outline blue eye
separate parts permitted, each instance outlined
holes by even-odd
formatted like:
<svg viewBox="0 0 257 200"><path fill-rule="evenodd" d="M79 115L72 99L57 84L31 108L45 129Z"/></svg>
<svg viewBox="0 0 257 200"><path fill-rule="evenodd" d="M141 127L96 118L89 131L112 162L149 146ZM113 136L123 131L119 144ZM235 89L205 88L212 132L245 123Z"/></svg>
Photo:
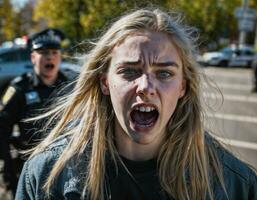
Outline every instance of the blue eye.
<svg viewBox="0 0 257 200"><path fill-rule="evenodd" d="M128 79L132 79L138 77L140 75L140 71L136 69L132 68L126 68L122 70L120 71L122 72L120 72L124 78Z"/></svg>
<svg viewBox="0 0 257 200"><path fill-rule="evenodd" d="M171 72L163 70L159 70L161 71L157 71L157 77L161 79L166 79L172 77L173 75Z"/></svg>

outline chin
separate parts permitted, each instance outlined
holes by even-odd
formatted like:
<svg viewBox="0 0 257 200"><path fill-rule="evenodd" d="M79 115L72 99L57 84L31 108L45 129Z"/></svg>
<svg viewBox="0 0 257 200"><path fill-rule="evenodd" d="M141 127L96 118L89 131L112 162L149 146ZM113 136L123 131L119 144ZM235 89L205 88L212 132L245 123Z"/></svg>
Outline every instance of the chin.
<svg viewBox="0 0 257 200"><path fill-rule="evenodd" d="M131 136L132 140L137 143L140 144L146 145L152 143L154 140L152 133L148 132L148 133L145 132L133 131L133 134Z"/></svg>
<svg viewBox="0 0 257 200"><path fill-rule="evenodd" d="M133 141L136 142L138 144L143 145L147 145L152 143L152 141L151 140L143 139L137 139Z"/></svg>

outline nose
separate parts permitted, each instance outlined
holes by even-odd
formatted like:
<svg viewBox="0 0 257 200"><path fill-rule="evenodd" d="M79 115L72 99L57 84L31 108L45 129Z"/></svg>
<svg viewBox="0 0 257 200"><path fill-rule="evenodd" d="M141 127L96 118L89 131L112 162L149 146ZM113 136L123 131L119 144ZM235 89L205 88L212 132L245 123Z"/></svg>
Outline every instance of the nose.
<svg viewBox="0 0 257 200"><path fill-rule="evenodd" d="M148 75L147 74L143 74L138 80L136 93L141 96L152 96L156 93L154 85L152 78Z"/></svg>
<svg viewBox="0 0 257 200"><path fill-rule="evenodd" d="M47 59L51 60L52 59L54 58L54 54L50 49L46 54Z"/></svg>

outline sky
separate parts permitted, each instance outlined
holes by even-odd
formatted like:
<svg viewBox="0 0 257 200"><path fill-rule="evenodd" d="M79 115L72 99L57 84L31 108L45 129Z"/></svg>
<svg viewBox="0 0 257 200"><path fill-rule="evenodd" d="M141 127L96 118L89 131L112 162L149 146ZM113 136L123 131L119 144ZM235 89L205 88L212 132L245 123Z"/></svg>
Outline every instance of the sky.
<svg viewBox="0 0 257 200"><path fill-rule="evenodd" d="M14 5L15 9L18 9L22 7L28 0L11 0L11 3Z"/></svg>

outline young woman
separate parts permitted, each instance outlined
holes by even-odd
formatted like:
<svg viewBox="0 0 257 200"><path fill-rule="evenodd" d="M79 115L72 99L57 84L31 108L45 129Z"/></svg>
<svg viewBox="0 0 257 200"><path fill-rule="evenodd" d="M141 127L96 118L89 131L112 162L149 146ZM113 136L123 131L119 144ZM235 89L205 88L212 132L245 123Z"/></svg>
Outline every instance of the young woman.
<svg viewBox="0 0 257 200"><path fill-rule="evenodd" d="M25 165L20 178L16 199L86 199L98 200L109 199L116 200L125 199L132 200L136 199L145 200L152 199L156 200L177 199L181 200L218 199L256 199L257 179L255 174L248 166L237 159L224 149L210 136L203 129L202 120L203 116L200 102L198 65L195 60L194 42L192 29L182 25L178 18L171 17L167 13L158 10L139 10L125 16L112 25L108 31L102 36L88 55L73 93L65 99L54 109L49 114L53 121L58 122L47 138L38 145Z"/></svg>

